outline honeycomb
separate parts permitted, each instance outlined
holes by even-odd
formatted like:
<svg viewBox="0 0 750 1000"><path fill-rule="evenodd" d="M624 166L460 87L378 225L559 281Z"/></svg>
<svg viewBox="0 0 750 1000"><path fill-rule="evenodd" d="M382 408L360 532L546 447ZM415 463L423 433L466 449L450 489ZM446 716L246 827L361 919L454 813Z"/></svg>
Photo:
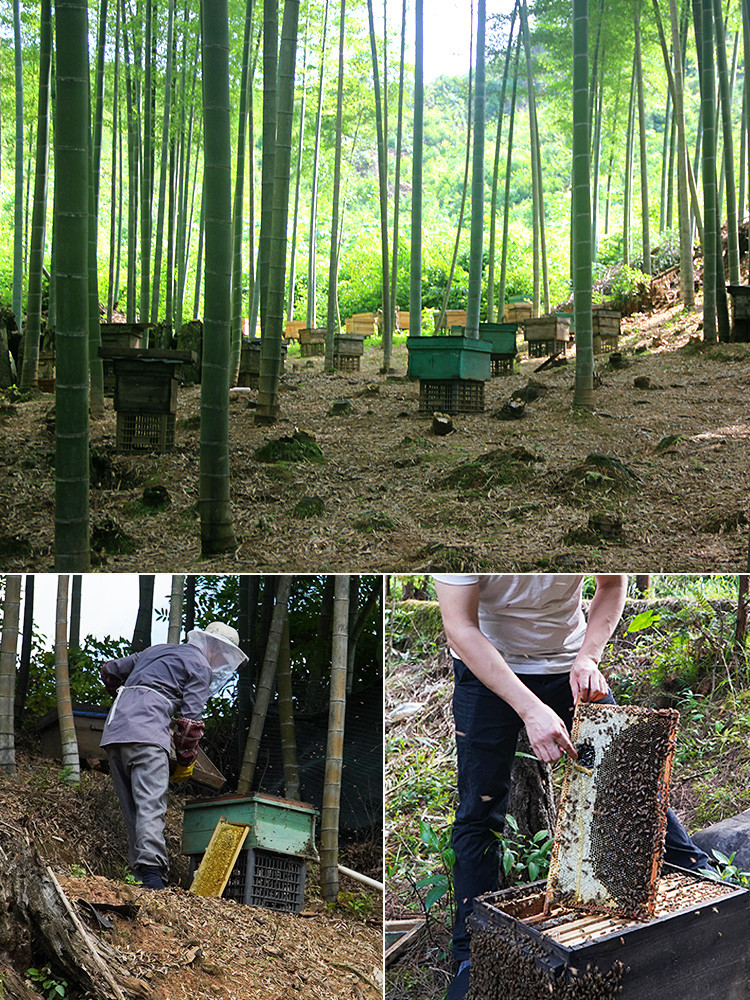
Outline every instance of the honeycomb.
<svg viewBox="0 0 750 1000"><path fill-rule="evenodd" d="M250 829L249 825L230 822L221 817L215 829L200 865L194 876L190 891L197 895L216 897L220 897L228 881L238 855Z"/></svg>
<svg viewBox="0 0 750 1000"><path fill-rule="evenodd" d="M556 901L570 907L604 911L636 919L650 919L654 911L658 875L663 857L669 778L674 753L678 715L677 711L582 703L576 709L571 738L578 752L578 761L567 760L546 897L549 903Z"/></svg>

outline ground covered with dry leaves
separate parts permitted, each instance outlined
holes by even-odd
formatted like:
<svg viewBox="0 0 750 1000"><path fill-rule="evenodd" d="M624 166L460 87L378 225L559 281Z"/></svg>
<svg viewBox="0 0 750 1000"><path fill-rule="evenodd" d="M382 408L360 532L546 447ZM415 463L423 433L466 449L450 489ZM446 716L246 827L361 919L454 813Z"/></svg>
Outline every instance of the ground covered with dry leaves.
<svg viewBox="0 0 750 1000"><path fill-rule="evenodd" d="M261 1000L288 1000L373 1000L382 996L382 928L379 897L370 917L360 920L349 912L324 906L309 877L304 910L296 915L241 905L230 900L195 897L178 883L187 881L186 859L179 857L182 793L171 793L167 832L173 885L161 892L150 892L125 881L124 830L109 777L97 772L84 773L81 786L70 787L52 762L23 754L17 776L0 775L0 823L31 841L52 870L84 925L107 955L114 954L120 972L136 978L140 1000ZM45 956L34 957L40 967Z"/></svg>
<svg viewBox="0 0 750 1000"><path fill-rule="evenodd" d="M201 557L198 512L200 387L180 388L175 449L168 454L117 455L115 448L115 416L108 398L105 419L93 426L91 512L95 568L108 571L306 571L539 570L571 568L662 571L735 570L746 565L748 544L750 344L702 345L698 318L674 306L623 320L623 367L613 367L605 354L596 359L599 380L593 412L573 410L574 361L536 373L540 360L523 355L515 373L486 383L484 413L455 414L452 434L436 436L430 414L419 413L419 383L405 378L407 351L402 343L394 351L392 375L381 375L382 352L369 344L360 371L324 373L321 359L288 358L280 389L280 419L270 428L254 423L256 391L234 392L230 406L231 498L237 550L210 560ZM28 401L8 402L1 409L0 562L5 569L47 571L53 568L54 442L52 398L38 394ZM320 461L260 460L259 448L297 431L307 432L321 451ZM513 394L524 390L527 400L523 419L504 420L498 415Z"/></svg>

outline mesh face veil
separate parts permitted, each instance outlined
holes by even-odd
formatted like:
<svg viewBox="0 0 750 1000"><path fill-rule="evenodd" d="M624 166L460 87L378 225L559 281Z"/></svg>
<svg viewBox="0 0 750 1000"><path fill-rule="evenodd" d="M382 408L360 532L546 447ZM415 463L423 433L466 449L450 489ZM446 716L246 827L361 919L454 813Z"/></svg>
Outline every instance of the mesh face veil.
<svg viewBox="0 0 750 1000"><path fill-rule="evenodd" d="M188 633L187 643L199 649L207 659L212 672L210 687L210 696L217 694L228 682L240 666L247 662L247 657L238 646L239 637L236 631L230 626L220 622L212 622L204 629L193 629Z"/></svg>

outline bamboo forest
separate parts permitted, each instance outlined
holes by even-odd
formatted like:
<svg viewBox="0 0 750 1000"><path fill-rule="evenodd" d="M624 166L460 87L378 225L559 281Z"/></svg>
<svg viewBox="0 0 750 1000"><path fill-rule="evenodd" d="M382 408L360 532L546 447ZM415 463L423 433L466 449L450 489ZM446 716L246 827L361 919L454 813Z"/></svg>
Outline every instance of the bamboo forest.
<svg viewBox="0 0 750 1000"><path fill-rule="evenodd" d="M750 298L748 267L750 2L740 0L0 0L0 451L0 564L10 571L357 572L608 569L642 565L668 572L741 569L748 561Z"/></svg>

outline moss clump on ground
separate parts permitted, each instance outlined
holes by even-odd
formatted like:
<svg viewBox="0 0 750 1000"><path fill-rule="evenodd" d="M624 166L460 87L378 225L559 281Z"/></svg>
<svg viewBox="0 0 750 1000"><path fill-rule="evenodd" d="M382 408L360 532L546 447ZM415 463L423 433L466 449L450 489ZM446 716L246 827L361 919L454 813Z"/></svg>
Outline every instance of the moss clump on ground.
<svg viewBox="0 0 750 1000"><path fill-rule="evenodd" d="M113 519L107 518L93 527L91 534L91 547L96 561L104 561L107 555L113 555L133 553L137 548L137 542L135 538L123 531Z"/></svg>
<svg viewBox="0 0 750 1000"><path fill-rule="evenodd" d="M531 478L534 474L534 465L543 459L521 447L511 448L497 449L461 464L436 481L435 485L441 489L454 488L465 490L485 490L497 486L515 483Z"/></svg>
<svg viewBox="0 0 750 1000"><path fill-rule="evenodd" d="M255 451L255 457L258 461L266 463L284 462L324 462L324 453L313 436L303 431L296 431L290 436L285 436L268 442Z"/></svg>
<svg viewBox="0 0 750 1000"><path fill-rule="evenodd" d="M354 521L354 526L360 531L372 533L378 531L391 531L396 528L396 524L391 518L386 515L375 512L365 512Z"/></svg>
<svg viewBox="0 0 750 1000"><path fill-rule="evenodd" d="M292 511L292 516L301 519L319 516L323 514L325 510L325 503L320 497L314 496L305 496L296 504Z"/></svg>

